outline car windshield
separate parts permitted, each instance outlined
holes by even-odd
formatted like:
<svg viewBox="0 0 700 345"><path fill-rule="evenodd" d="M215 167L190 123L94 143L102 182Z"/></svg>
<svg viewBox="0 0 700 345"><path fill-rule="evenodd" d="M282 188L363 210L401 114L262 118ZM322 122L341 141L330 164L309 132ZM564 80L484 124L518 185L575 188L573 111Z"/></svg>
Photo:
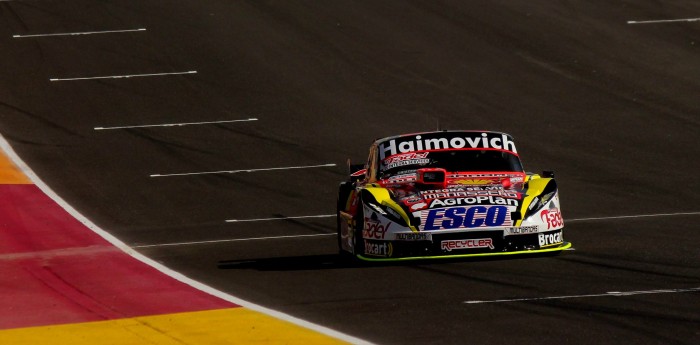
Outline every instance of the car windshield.
<svg viewBox="0 0 700 345"><path fill-rule="evenodd" d="M450 172L522 172L523 168L518 156L510 152L498 150L447 150L445 151L434 151L391 156L380 163L378 171L380 178L385 178L393 175L405 173L409 171L427 167L434 168L442 168Z"/></svg>

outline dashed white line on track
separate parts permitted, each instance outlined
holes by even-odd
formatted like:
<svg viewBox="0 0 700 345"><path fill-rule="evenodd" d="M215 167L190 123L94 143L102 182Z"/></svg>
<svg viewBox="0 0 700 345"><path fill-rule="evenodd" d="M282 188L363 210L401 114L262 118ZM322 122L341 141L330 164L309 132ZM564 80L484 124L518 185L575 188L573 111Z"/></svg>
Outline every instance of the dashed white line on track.
<svg viewBox="0 0 700 345"><path fill-rule="evenodd" d="M240 238L209 241L198 241L190 242L170 243L134 246L134 248L150 247L171 246L190 245L222 242L245 241L257 240L280 239L302 237L327 236L337 235L334 233L330 233L326 234L302 235L277 236L271 237ZM657 217L666 216L693 215L700 215L700 212L688 212L684 213L678 213L656 214L646 215L624 216L586 218L568 219L567 222L578 221L584 221L629 218ZM315 218L326 218L335 217L335 214L329 214L325 215L298 216L290 217L263 218L253 219L227 220L226 223L232 223L253 222L292 219ZM569 251L576 249L572 248Z"/></svg>
<svg viewBox="0 0 700 345"><path fill-rule="evenodd" d="M565 222L590 221L597 220L606 220L623 219L636 218L659 217L679 216L690 215L700 215L700 212L680 212L678 213L669 213L649 214L637 215L615 216L603 217L585 218L565 219Z"/></svg>
<svg viewBox="0 0 700 345"><path fill-rule="evenodd" d="M216 124L230 123L239 122L244 122L257 121L257 118L249 118L247 119L228 120L214 121L198 122L176 123L161 124L141 125L124 126L106 127L95 127L94 130L104 130L127 129L138 128L161 127L174 127L195 125Z"/></svg>
<svg viewBox="0 0 700 345"><path fill-rule="evenodd" d="M651 24L664 23L685 22L691 22L700 21L700 18L689 18L685 19L676 19L658 20L636 21L627 21L627 24Z"/></svg>
<svg viewBox="0 0 700 345"><path fill-rule="evenodd" d="M294 219L317 218L326 218L335 217L335 214L322 214L314 216L304 216L282 217L267 218L247 219L230 219L225 222L230 223L251 222L263 222L271 220L281 220Z"/></svg>
<svg viewBox="0 0 700 345"><path fill-rule="evenodd" d="M205 244L219 243L232 242L247 241L268 240L284 239L297 238L316 237L325 236L335 236L335 233L324 233L322 234L315 234L295 235L277 236L261 237L247 238L227 239L217 240L197 241L193 242L171 243L164 244L142 245L137 245L131 247L133 248L144 248L155 247L178 246L184 245Z"/></svg>
<svg viewBox="0 0 700 345"><path fill-rule="evenodd" d="M618 216L603 217L587 218L583 218L565 219L566 222L586 221L599 220L609 220L620 219L633 218L656 217L672 216L693 215L700 215L700 212L687 212L683 213L673 213L651 214L640 215ZM226 222L234 223L237 222L252 222L263 221L280 220L289 219L308 218L312 218L335 217L335 214L329 214L325 215L314 215L306 216L284 217L259 218L255 219L226 220Z"/></svg>
<svg viewBox="0 0 700 345"><path fill-rule="evenodd" d="M247 173L258 172L271 171L286 170L305 169L325 167L332 167L337 165L333 163L329 163L327 164L300 166L277 167L271 168L248 169L232 170L212 171L198 172L184 173L162 174L153 174L149 176L153 178L160 177L188 176L204 175L217 174L226 174Z"/></svg>
<svg viewBox="0 0 700 345"><path fill-rule="evenodd" d="M146 28L139 28L137 29L110 30L98 31L77 32L57 33L40 34L18 35L13 35L13 38L31 38L43 37L66 36L73 36L88 35L101 34L116 33L139 32L146 31Z"/></svg>
<svg viewBox="0 0 700 345"><path fill-rule="evenodd" d="M502 299L494 300L480 300L464 301L463 304L476 304L497 303L520 302L545 300L566 299L581 298L604 297L617 297L638 295L651 294L677 293L692 292L700 291L700 287L695 288L675 289L663 289L655 290L637 291L617 292L617 291L595 294L572 295L564 296L535 297L531 298Z"/></svg>
<svg viewBox="0 0 700 345"><path fill-rule="evenodd" d="M251 222L266 221L283 220L296 219L319 218L325 218L334 217L337 215L333 214L330 214L326 215L320 215L302 216L280 217L269 218L249 219L237 219L227 220L225 221L229 223L244 222Z"/></svg>
<svg viewBox="0 0 700 345"><path fill-rule="evenodd" d="M184 72L179 72L157 73L142 74L122 75L105 76L87 77L65 78L52 78L48 79L52 82L69 81L91 80L100 79L121 79L143 77L164 76L177 75L192 74L196 74L198 71L186 71Z"/></svg>

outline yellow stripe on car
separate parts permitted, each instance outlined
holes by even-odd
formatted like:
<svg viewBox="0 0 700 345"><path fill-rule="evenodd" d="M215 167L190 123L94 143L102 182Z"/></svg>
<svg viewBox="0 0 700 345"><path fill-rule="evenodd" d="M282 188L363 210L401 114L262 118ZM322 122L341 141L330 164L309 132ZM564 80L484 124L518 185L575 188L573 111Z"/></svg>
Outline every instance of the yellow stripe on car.
<svg viewBox="0 0 700 345"><path fill-rule="evenodd" d="M527 195L523 198L521 206L519 211L522 217L524 218L526 212L535 197L538 197L544 190L547 185L552 179L550 178L541 178L535 174L528 182ZM523 219L520 219L515 222L514 226L521 226Z"/></svg>
<svg viewBox="0 0 700 345"><path fill-rule="evenodd" d="M380 187L369 187L364 189L372 194L375 198L377 202L385 206L390 207L399 214L404 221L413 232L419 232L417 228L411 224L410 219L406 213L391 197L390 193L386 188Z"/></svg>

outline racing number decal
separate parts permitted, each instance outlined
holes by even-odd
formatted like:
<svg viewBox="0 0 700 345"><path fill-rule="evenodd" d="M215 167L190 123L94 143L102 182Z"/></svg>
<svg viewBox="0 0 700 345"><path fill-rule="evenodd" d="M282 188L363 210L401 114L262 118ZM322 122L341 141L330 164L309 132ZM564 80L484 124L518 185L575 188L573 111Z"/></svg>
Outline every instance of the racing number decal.
<svg viewBox="0 0 700 345"><path fill-rule="evenodd" d="M485 226L500 226L506 223L509 217L507 206L493 206L489 207L481 206L475 206L467 208L463 207L458 207L446 209L433 209L429 211L425 220L424 230L452 229L465 227L466 228L473 228Z"/></svg>
<svg viewBox="0 0 700 345"><path fill-rule="evenodd" d="M547 223L547 229L552 229L559 228L563 226L563 219L560 210L556 208L548 209L544 210L540 213L542 221Z"/></svg>

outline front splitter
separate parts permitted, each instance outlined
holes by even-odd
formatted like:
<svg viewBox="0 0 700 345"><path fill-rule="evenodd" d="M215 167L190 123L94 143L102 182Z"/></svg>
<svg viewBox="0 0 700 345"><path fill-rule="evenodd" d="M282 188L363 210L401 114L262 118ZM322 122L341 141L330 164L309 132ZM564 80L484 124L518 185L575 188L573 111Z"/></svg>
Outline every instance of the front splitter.
<svg viewBox="0 0 700 345"><path fill-rule="evenodd" d="M357 258L364 261L373 262L397 262L404 261L427 260L453 259L482 257L490 257L514 255L529 255L556 252L566 250L572 247L572 243L568 242L564 242L559 246L550 248L531 250L504 252L485 253L465 254L431 256L418 256L394 258L379 258L367 257L360 254L356 255Z"/></svg>

